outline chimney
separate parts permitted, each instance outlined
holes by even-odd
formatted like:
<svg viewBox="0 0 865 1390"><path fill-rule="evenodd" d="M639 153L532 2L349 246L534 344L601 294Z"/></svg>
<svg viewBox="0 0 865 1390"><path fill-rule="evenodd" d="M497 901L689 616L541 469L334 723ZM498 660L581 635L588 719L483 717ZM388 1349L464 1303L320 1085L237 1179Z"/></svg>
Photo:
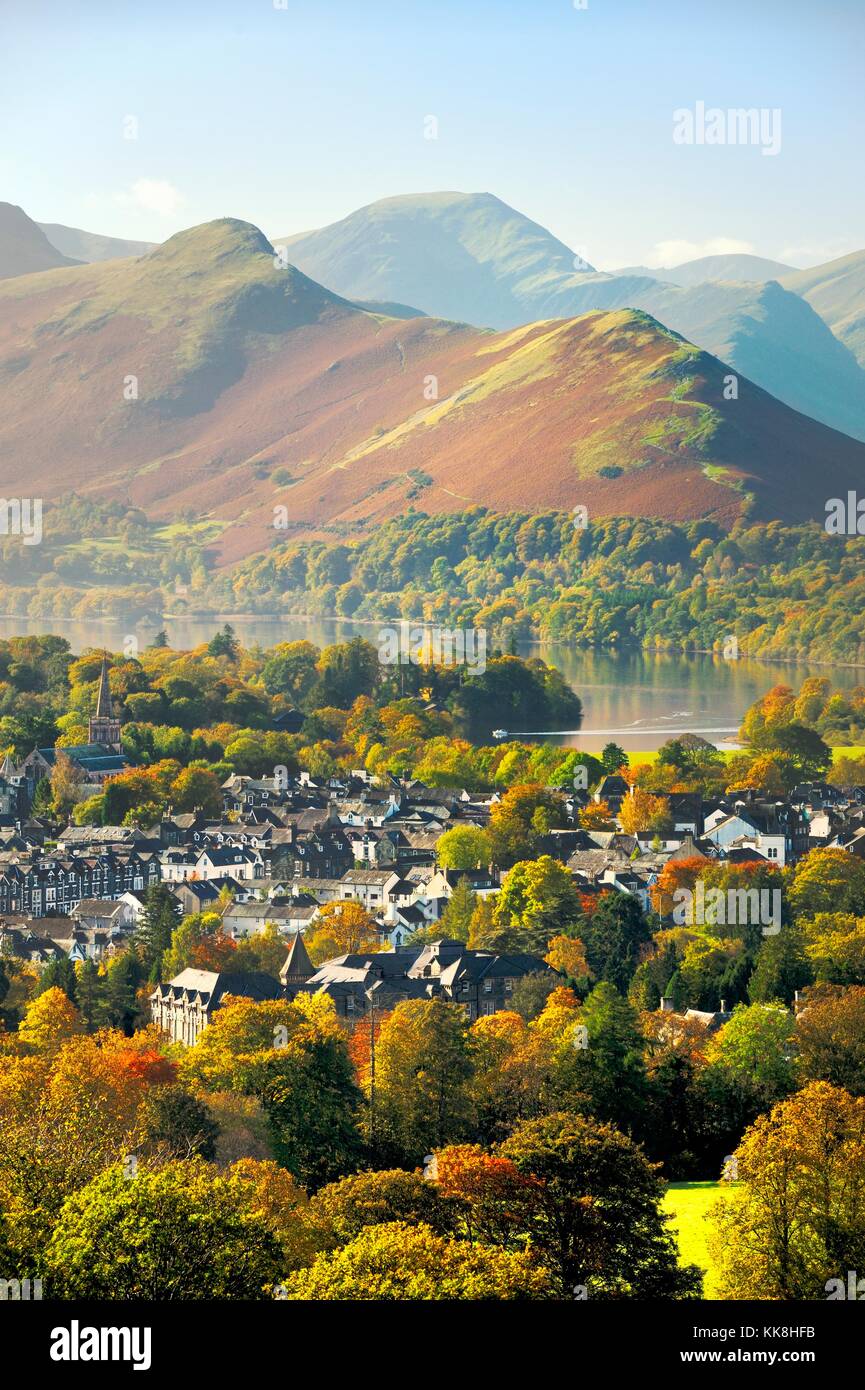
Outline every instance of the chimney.
<svg viewBox="0 0 865 1390"><path fill-rule="evenodd" d="M720 1013L725 1014L727 1013L726 1001L723 997L720 1001Z"/></svg>
<svg viewBox="0 0 865 1390"><path fill-rule="evenodd" d="M674 1011L674 1002L672 998L667 996L662 996L660 1000L660 1011L665 1012L670 1012Z"/></svg>

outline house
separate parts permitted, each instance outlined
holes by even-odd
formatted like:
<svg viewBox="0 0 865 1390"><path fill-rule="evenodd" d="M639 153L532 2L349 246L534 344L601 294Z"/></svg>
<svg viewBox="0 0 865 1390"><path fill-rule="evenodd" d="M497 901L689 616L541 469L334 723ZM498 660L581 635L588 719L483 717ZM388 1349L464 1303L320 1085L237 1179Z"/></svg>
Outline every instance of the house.
<svg viewBox="0 0 865 1390"><path fill-rule="evenodd" d="M595 803L606 802L614 815L618 814L623 800L629 795L630 789L625 779L617 773L604 776L594 794Z"/></svg>
<svg viewBox="0 0 865 1390"><path fill-rule="evenodd" d="M29 801L26 777L7 753L0 767L0 820L19 821L26 814L29 807Z"/></svg>
<svg viewBox="0 0 865 1390"><path fill-rule="evenodd" d="M52 960L62 958L65 953L60 945L49 936L39 931L36 924L24 917L13 921L0 919L0 958L8 956L38 964L44 964Z"/></svg>
<svg viewBox="0 0 865 1390"><path fill-rule="evenodd" d="M262 1001L283 997L282 986L270 976L262 972L239 973L215 972L187 968L169 982L157 986L150 997L152 1023L173 1041L193 1045L228 995Z"/></svg>
<svg viewBox="0 0 865 1390"><path fill-rule="evenodd" d="M436 984L443 997L462 1006L472 1020L510 1008L513 990L518 980L530 974L541 973L555 978L559 974L538 957L522 953L497 954L492 952L468 950L464 943L444 938L426 945L408 971L409 978Z"/></svg>
<svg viewBox="0 0 865 1390"><path fill-rule="evenodd" d="M132 904L128 899L132 895L125 895L123 899L83 899L71 910L70 918L78 927L87 930L100 930L110 934L130 933L135 928L137 916Z"/></svg>
<svg viewBox="0 0 865 1390"><path fill-rule="evenodd" d="M303 930L308 926L318 912L318 905L288 899L283 902L253 900L245 903L234 903L223 913L223 927L226 933L237 940L263 932L269 923L274 923L282 934L288 936Z"/></svg>
<svg viewBox="0 0 865 1390"><path fill-rule="evenodd" d="M265 866L259 851L235 847L214 847L207 849L180 848L163 851L160 857L162 879L170 883L181 883L191 879L204 881L222 878L232 879L240 882L264 877Z"/></svg>
<svg viewBox="0 0 865 1390"><path fill-rule="evenodd" d="M305 717L301 711L294 708L288 708L274 715L271 721L271 729L290 734L297 734L301 732Z"/></svg>
<svg viewBox="0 0 865 1390"><path fill-rule="evenodd" d="M732 804L721 805L706 818L703 837L724 850L741 847L754 849L771 863L780 867L793 862L808 850L808 822L802 814L784 803L738 799Z"/></svg>
<svg viewBox="0 0 865 1390"><path fill-rule="evenodd" d="M306 834L296 831L289 841L278 848L274 846L272 857L273 873L281 873L290 871L300 878L337 878L353 866L356 859L351 846L341 827L328 820Z"/></svg>
<svg viewBox="0 0 865 1390"><path fill-rule="evenodd" d="M403 882L397 872L390 869L351 869L342 875L340 882L342 886L341 896L344 900L360 902L367 910L374 913L386 905L394 889ZM411 893L411 887L404 892Z"/></svg>
<svg viewBox="0 0 865 1390"><path fill-rule="evenodd" d="M727 1009L725 1000L721 998L719 1010L715 1011L709 1011L697 1010L689 1008L683 1013L677 1013L672 999L668 997L662 997L660 1001L659 1012L669 1016L673 1022L685 1022L699 1025L708 1034L715 1033L729 1021L732 1015Z"/></svg>
<svg viewBox="0 0 865 1390"><path fill-rule="evenodd" d="M128 934L112 926L91 923L79 924L72 917L57 917L46 919L41 930L73 963L88 960L99 961L126 947L128 943Z"/></svg>
<svg viewBox="0 0 865 1390"><path fill-rule="evenodd" d="M173 897L177 900L184 916L217 911L219 898L224 887L234 887L234 879L223 878L204 881L196 880L177 883L171 889Z"/></svg>

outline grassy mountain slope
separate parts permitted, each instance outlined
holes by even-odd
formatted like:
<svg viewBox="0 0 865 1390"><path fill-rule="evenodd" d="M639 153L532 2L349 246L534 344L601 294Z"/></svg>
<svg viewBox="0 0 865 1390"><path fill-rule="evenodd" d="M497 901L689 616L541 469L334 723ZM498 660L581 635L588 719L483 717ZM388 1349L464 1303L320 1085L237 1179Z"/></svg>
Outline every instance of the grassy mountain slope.
<svg viewBox="0 0 865 1390"><path fill-rule="evenodd" d="M710 515L727 526L742 512L794 521L824 516L825 499L859 483L865 471L864 446L794 413L743 378L737 401L724 400L725 365L669 331L644 312L625 309L539 322L500 334L430 318L400 319L361 310L291 267L280 269L262 232L246 223L224 219L178 234L145 258L54 270L0 285L0 491L56 498L72 492L129 502L167 524L188 515L211 521L222 565L273 545L277 506L290 534L357 535L414 505L430 512L453 512L475 502L498 510L588 507L591 516L638 514L681 520Z"/></svg>

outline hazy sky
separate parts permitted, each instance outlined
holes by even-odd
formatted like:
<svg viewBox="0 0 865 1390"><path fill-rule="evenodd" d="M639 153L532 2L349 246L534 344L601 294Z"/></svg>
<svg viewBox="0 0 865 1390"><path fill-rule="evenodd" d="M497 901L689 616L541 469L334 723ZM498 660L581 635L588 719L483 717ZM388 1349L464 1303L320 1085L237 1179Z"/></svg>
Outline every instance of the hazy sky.
<svg viewBox="0 0 865 1390"><path fill-rule="evenodd" d="M36 218L137 239L160 240L183 227L227 214L250 220L274 236L322 225L382 196L439 189L492 192L542 224L602 269L633 263L670 264L718 249L747 250L805 265L865 246L863 54L865 50L865 0L589 0L585 9L567 0L284 0L135 0L0 0L0 195ZM773 156L752 145L682 145L673 142L673 111L703 102L709 107L781 109L781 149ZM437 139L425 137L431 115L438 123Z"/></svg>

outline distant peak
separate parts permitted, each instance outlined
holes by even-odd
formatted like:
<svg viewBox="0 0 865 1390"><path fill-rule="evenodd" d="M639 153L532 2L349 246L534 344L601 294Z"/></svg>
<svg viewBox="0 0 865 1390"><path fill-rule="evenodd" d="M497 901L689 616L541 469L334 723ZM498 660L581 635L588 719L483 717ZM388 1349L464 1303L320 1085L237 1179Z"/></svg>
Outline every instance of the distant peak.
<svg viewBox="0 0 865 1390"><path fill-rule="evenodd" d="M210 259L216 256L243 256L259 254L274 256L274 248L261 230L252 223L233 218L222 218L187 228L175 234L150 253L148 259L155 261L172 259L178 255L186 256L198 249Z"/></svg>

